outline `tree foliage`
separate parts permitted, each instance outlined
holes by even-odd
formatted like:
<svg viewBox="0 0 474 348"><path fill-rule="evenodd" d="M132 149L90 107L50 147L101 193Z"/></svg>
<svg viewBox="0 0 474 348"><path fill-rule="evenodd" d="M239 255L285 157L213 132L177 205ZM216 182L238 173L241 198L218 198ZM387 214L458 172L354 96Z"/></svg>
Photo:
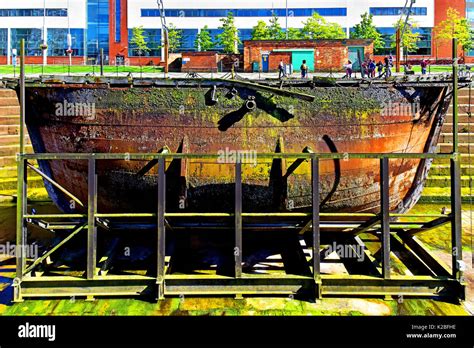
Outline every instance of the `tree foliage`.
<svg viewBox="0 0 474 348"><path fill-rule="evenodd" d="M468 19L460 15L460 14L457 10L452 8L448 8L447 13L447 18L443 21L438 24L435 28L435 34L437 39L450 41L454 38L458 38L458 43L462 46L463 50L468 50L473 47L473 43L471 30L470 25Z"/></svg>
<svg viewBox="0 0 474 348"><path fill-rule="evenodd" d="M150 51L150 49L146 41L146 37L144 33L144 30L142 26L138 27L133 27L132 30L132 38L130 39L130 43L133 48L132 49L136 50L137 54L140 56Z"/></svg>
<svg viewBox="0 0 474 348"><path fill-rule="evenodd" d="M267 24L262 20L259 20L256 25L252 28L251 39L254 40L267 40L269 37L269 32Z"/></svg>
<svg viewBox="0 0 474 348"><path fill-rule="evenodd" d="M233 13L229 12L226 18L219 19L223 23L219 28L223 32L217 35L217 40L220 46L222 46L225 53L238 53L238 45L242 43L239 37L239 32L235 24Z"/></svg>
<svg viewBox="0 0 474 348"><path fill-rule="evenodd" d="M342 39L346 38L346 34L342 27L338 23L327 22L323 17L316 13L313 13L312 17L309 18L303 23L304 25L301 31L303 39Z"/></svg>
<svg viewBox="0 0 474 348"><path fill-rule="evenodd" d="M417 45L420 40L420 34L414 31L418 26L416 22L409 20L408 22L403 36L401 46L408 52L414 52L418 49L418 45ZM395 30L400 29L401 32L405 22L404 19L399 19L394 25ZM396 46L396 34L393 34L391 38L392 43L390 47L395 48Z"/></svg>
<svg viewBox="0 0 474 348"><path fill-rule="evenodd" d="M170 23L168 26L168 43L169 51L174 53L175 52L182 46L182 37L183 33L182 30L178 29L172 24Z"/></svg>
<svg viewBox="0 0 474 348"><path fill-rule="evenodd" d="M301 38L302 36L301 30L296 28L288 28L288 39L291 40L296 40Z"/></svg>
<svg viewBox="0 0 474 348"><path fill-rule="evenodd" d="M211 50L214 46L214 43L207 25L202 28L198 34L194 43L196 49L200 51L207 51Z"/></svg>
<svg viewBox="0 0 474 348"><path fill-rule="evenodd" d="M275 15L277 14L273 14L271 19L269 21L268 31L269 37L272 40L282 40L286 37L285 34L278 21L280 19Z"/></svg>
<svg viewBox="0 0 474 348"><path fill-rule="evenodd" d="M361 15L361 19L360 23L356 24L350 34L350 37L354 39L372 39L374 43L374 48L379 49L384 47L384 42L382 38L382 34L378 31L373 23L373 15L366 12Z"/></svg>

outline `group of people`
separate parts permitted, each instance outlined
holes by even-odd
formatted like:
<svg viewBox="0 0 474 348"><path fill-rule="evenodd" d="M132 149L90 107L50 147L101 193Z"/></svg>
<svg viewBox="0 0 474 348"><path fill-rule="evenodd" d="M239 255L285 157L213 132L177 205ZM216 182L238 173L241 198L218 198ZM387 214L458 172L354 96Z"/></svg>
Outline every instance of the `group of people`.
<svg viewBox="0 0 474 348"><path fill-rule="evenodd" d="M378 72L378 78L382 78L384 76L388 77L391 76L391 68L393 65L393 58L391 54L389 57L384 57L384 64L380 61L376 64L375 60L369 59L363 61L361 65L361 72L363 77L375 78ZM348 63L343 66L346 72L345 78L352 78L353 70L353 64L351 60L348 60Z"/></svg>
<svg viewBox="0 0 474 348"><path fill-rule="evenodd" d="M307 78L308 76L308 66L306 60L304 60L303 59L302 64L300 67L301 74L301 78ZM283 78L281 77L286 77L285 65L283 61L284 60L281 60L278 67L279 73L279 79Z"/></svg>
<svg viewBox="0 0 474 348"><path fill-rule="evenodd" d="M369 58L363 61L361 65L361 69L362 77L375 78L378 73L378 78L389 78L392 74L393 60L393 56L390 54L389 56L385 56L383 60L376 63L375 60ZM347 64L343 65L346 73L345 78L351 78L354 72L353 68L353 64L351 60L348 60ZM306 61L307 60L303 60L300 68L301 74L301 78L308 78L308 67ZM279 74L279 78L286 77L285 65L282 59L278 66ZM427 73L427 67L430 61L424 58L420 63L421 71L423 75ZM406 72L411 70L411 65L406 65L405 70Z"/></svg>
<svg viewBox="0 0 474 348"><path fill-rule="evenodd" d="M381 61L375 62L375 60L371 59L364 60L361 65L361 72L363 77L375 78L377 73L379 78L389 78L392 74L393 60L393 56L389 55L384 57L383 62ZM352 78L352 74L354 73L352 60L348 60L348 63L343 66L346 72L345 78ZM427 73L427 67L430 60L424 59L420 62L421 72L423 75ZM411 65L406 65L405 71L411 70Z"/></svg>

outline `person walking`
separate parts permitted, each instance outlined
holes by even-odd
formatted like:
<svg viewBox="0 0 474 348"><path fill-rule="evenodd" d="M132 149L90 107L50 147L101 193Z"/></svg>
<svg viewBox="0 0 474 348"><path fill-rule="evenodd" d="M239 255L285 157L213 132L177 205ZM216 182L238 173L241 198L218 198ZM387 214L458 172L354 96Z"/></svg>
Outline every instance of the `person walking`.
<svg viewBox="0 0 474 348"><path fill-rule="evenodd" d="M279 79L282 79L280 78L285 77L285 66L283 60L281 60L278 67L279 73Z"/></svg>
<svg viewBox="0 0 474 348"><path fill-rule="evenodd" d="M378 76L378 78L382 78L383 74L383 68L384 66L382 62L380 61L379 61L376 66L377 66Z"/></svg>
<svg viewBox="0 0 474 348"><path fill-rule="evenodd" d="M302 64L300 68L301 72L301 78L303 78L303 79L307 77L308 67L306 63L306 60L303 60Z"/></svg>
<svg viewBox="0 0 474 348"><path fill-rule="evenodd" d="M369 77L371 78L375 78L375 75L376 65L374 60L369 60L368 69L369 73Z"/></svg>
<svg viewBox="0 0 474 348"><path fill-rule="evenodd" d="M391 70L391 66L390 59L387 57L384 58L385 68L385 77L387 78L391 76L392 74Z"/></svg>
<svg viewBox="0 0 474 348"><path fill-rule="evenodd" d="M426 59L423 59L420 64L421 68L422 75L425 75L427 71L427 67L428 63Z"/></svg>
<svg viewBox="0 0 474 348"><path fill-rule="evenodd" d="M346 71L346 76L344 77L349 78L351 78L352 77L353 67L351 60L348 60L348 63L344 65L344 67Z"/></svg>

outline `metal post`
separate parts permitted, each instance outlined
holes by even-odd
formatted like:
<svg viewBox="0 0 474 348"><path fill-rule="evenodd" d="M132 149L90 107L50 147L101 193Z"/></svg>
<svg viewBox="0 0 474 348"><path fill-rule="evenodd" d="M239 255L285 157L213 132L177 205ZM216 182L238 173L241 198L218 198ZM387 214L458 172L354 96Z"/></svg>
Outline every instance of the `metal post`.
<svg viewBox="0 0 474 348"><path fill-rule="evenodd" d="M458 41L455 37L452 44L454 46L452 47L453 63L452 71L453 77L453 153L458 153L458 146L459 142L458 135L458 121L459 123L458 116L458 62L457 51Z"/></svg>
<svg viewBox="0 0 474 348"><path fill-rule="evenodd" d="M382 276L386 279L390 279L390 247L389 204L389 159L386 157L380 159L380 178L381 212L381 229L382 251Z"/></svg>
<svg viewBox="0 0 474 348"><path fill-rule="evenodd" d="M399 73L400 71L400 64L401 56L400 58L401 52L401 41L400 28L397 28L396 35L396 72Z"/></svg>
<svg viewBox="0 0 474 348"><path fill-rule="evenodd" d="M96 160L92 154L88 161L88 227L87 250L87 280L93 280L96 274L97 236L97 229L95 221L95 215L97 212L97 183L96 164Z"/></svg>
<svg viewBox="0 0 474 348"><path fill-rule="evenodd" d="M158 161L158 198L157 221L157 277L158 295L158 299L164 299L164 288L165 266L166 244L165 226L166 192L165 158L161 157Z"/></svg>
<svg viewBox="0 0 474 348"><path fill-rule="evenodd" d="M462 233L461 198L460 171L460 166L459 155L455 159L450 159L451 189L451 207L452 215L451 228L452 250L452 274L455 279L460 279L461 274L462 250Z"/></svg>
<svg viewBox="0 0 474 348"><path fill-rule="evenodd" d="M18 177L17 186L17 211L16 238L17 250L19 250L16 256L16 284L14 301L22 301L21 294L20 285L26 265L26 260L24 256L26 233L26 228L24 218L26 211L26 205L27 199L26 195L27 183L27 177L25 167L25 161L22 156L24 153L24 134L25 112L25 42L22 38L20 53L21 58L20 67L20 148L17 160L18 160L17 177Z"/></svg>
<svg viewBox="0 0 474 348"><path fill-rule="evenodd" d="M316 297L321 299L321 288L320 265L320 206L319 193L320 189L319 184L319 158L312 158L311 162L312 184L312 220L313 242L312 248L313 252L313 277L315 282L316 288Z"/></svg>
<svg viewBox="0 0 474 348"><path fill-rule="evenodd" d="M242 275L242 165L239 160L235 165L235 245L234 249L235 271L235 277L239 279Z"/></svg>
<svg viewBox="0 0 474 348"><path fill-rule="evenodd" d="M460 164L459 148L458 127L458 63L457 50L458 42L456 38L453 41L452 53L453 55L453 157L450 161L451 187L451 205L452 217L451 228L452 250L452 274L455 279L460 279L462 275L461 269L462 255L462 216L461 205Z"/></svg>
<svg viewBox="0 0 474 348"><path fill-rule="evenodd" d="M103 48L101 48L100 53L100 75L103 76L104 76L104 52Z"/></svg>
<svg viewBox="0 0 474 348"><path fill-rule="evenodd" d="M20 154L23 154L25 149L24 129L25 119L25 40L23 39L21 40L20 55L21 59L20 66L20 150L19 148Z"/></svg>

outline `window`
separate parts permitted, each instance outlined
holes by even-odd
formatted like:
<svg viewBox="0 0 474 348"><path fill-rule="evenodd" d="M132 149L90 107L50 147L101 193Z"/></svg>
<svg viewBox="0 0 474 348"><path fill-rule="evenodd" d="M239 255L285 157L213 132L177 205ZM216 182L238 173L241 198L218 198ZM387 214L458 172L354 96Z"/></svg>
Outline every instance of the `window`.
<svg viewBox="0 0 474 348"><path fill-rule="evenodd" d="M49 28L47 32L48 38L48 56L67 56L66 52L67 46L67 39L68 29L63 29ZM71 29L72 44L73 56L84 56L84 29Z"/></svg>
<svg viewBox="0 0 474 348"><path fill-rule="evenodd" d="M374 15L375 16L397 16L402 14L403 8L401 7L371 7L370 10L370 14ZM412 7L411 11L411 15L420 16L426 16L427 14L427 8L425 7Z"/></svg>
<svg viewBox="0 0 474 348"><path fill-rule="evenodd" d="M28 56L42 56L42 52L40 48L42 41L41 35L42 29L11 29L11 42L12 48L16 48L19 54L20 50L20 43L22 39L25 39L25 54Z"/></svg>
<svg viewBox="0 0 474 348"><path fill-rule="evenodd" d="M121 16L122 12L121 7L121 0L115 0L115 42L121 42Z"/></svg>
<svg viewBox="0 0 474 348"><path fill-rule="evenodd" d="M161 29L143 29L144 31L145 40L147 43L147 47L150 48L150 52L142 53L142 56L161 57ZM131 40L133 36L133 32L132 29L129 29L129 56L138 57L139 53L135 45L131 45Z"/></svg>
<svg viewBox="0 0 474 348"><path fill-rule="evenodd" d="M416 52L409 52L408 55L431 55L431 50L432 28L417 28L412 31L420 33L420 40L418 43L418 48ZM395 52L395 48L392 48L392 38L395 34L395 28L376 28L382 35L384 42L384 46L382 49L376 50L375 55L387 55L391 53L394 54Z"/></svg>
<svg viewBox="0 0 474 348"><path fill-rule="evenodd" d="M27 17L40 16L44 16L44 9L0 9L0 17ZM67 17L68 13L67 9L63 8L56 8L52 9L46 9L46 16L57 17Z"/></svg>
<svg viewBox="0 0 474 348"><path fill-rule="evenodd" d="M97 62L102 48L104 51L104 56L109 54L109 0L88 0L87 7L88 16L87 19L87 57L95 58Z"/></svg>
<svg viewBox="0 0 474 348"><path fill-rule="evenodd" d="M165 9L165 15L168 17L218 17L222 18L227 16L229 12L232 12L235 17L271 17L273 13L280 17L286 16L286 8L278 8L276 9ZM289 8L288 11L289 16L298 17L307 17L312 16L313 13L317 13L323 16L347 16L347 8ZM141 17L159 17L161 12L157 9L141 9Z"/></svg>
<svg viewBox="0 0 474 348"><path fill-rule="evenodd" d="M0 29L0 55L3 56L7 56L8 46L8 29Z"/></svg>
<svg viewBox="0 0 474 348"><path fill-rule="evenodd" d="M195 51L196 49L194 45L196 38L198 34L198 30L196 29L182 29L182 35L181 46L179 50L177 51Z"/></svg>
<svg viewBox="0 0 474 348"><path fill-rule="evenodd" d="M224 31L221 29L209 29L210 34L213 41L215 43L214 50L219 51L223 50L223 46L218 44L217 35L221 34Z"/></svg>

